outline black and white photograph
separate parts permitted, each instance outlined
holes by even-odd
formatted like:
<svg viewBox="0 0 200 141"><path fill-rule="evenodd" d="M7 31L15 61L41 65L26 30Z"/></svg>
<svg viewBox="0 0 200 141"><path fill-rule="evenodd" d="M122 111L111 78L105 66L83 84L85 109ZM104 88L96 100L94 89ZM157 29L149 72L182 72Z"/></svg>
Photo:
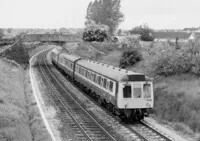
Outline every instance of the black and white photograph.
<svg viewBox="0 0 200 141"><path fill-rule="evenodd" d="M0 0L0 122L0 141L200 141L200 17L200 2L196 0Z"/></svg>

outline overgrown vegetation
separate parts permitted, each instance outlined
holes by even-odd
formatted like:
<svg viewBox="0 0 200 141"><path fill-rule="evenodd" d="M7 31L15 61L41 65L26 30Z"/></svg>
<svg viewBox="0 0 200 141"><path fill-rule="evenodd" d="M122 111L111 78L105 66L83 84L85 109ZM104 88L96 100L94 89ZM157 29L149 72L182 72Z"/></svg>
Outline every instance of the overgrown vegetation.
<svg viewBox="0 0 200 141"><path fill-rule="evenodd" d="M191 59L187 54L181 53L177 53L175 52L171 54L166 54L161 57L156 64L157 67L156 68L157 74L160 75L169 76L177 74L188 73L191 71L192 67Z"/></svg>
<svg viewBox="0 0 200 141"><path fill-rule="evenodd" d="M137 34L141 35L141 40L144 41L153 41L155 37L154 38L154 33L153 29L149 28L148 26L144 25L145 26L140 26L136 27L131 30L130 29L130 34Z"/></svg>
<svg viewBox="0 0 200 141"><path fill-rule="evenodd" d="M154 99L155 103L154 110L155 114L161 118L165 119L169 121L174 122L183 123L191 128L193 132L200 132L200 120L199 122L200 114L198 113L200 106L200 105L198 101L200 100L200 96L198 95L192 94L194 95L187 94L184 92L178 91L176 90L172 92L173 91L170 92L168 88L167 90L167 86L161 86L163 87L158 87L154 89ZM181 127L177 125L176 127L178 128L182 128Z"/></svg>
<svg viewBox="0 0 200 141"><path fill-rule="evenodd" d="M122 53L122 55L119 63L119 67L124 68L129 67L134 65L138 62L142 60L142 55L139 51L138 49L131 48L130 50L130 48L126 50Z"/></svg>
<svg viewBox="0 0 200 141"><path fill-rule="evenodd" d="M82 37L84 41L88 41L91 42L93 41L102 42L106 39L108 38L108 32L109 28L105 25L97 24L96 25L94 21L89 21L91 22L87 23L85 30L83 33L83 37Z"/></svg>
<svg viewBox="0 0 200 141"><path fill-rule="evenodd" d="M22 42L18 42L18 43L14 45L11 49L9 49L4 52L3 51L2 57L4 57L11 60L14 60L25 68L28 66L29 61L28 50Z"/></svg>
<svg viewBox="0 0 200 141"><path fill-rule="evenodd" d="M166 51L162 53L161 54L158 58L158 61L154 63L156 63L156 71L158 75L171 76L171 75L187 73L192 73L196 75L200 75L200 58L199 54L200 52L199 47L199 43L197 42L188 42L186 46L188 47L182 47L182 49L178 50L176 48L170 51Z"/></svg>

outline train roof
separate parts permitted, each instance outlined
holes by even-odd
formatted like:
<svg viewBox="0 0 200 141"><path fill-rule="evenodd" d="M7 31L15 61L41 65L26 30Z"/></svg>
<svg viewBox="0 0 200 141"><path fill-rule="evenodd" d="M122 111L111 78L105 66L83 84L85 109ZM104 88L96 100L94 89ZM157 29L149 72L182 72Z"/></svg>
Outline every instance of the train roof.
<svg viewBox="0 0 200 141"><path fill-rule="evenodd" d="M67 59L73 62L79 59L76 64L80 65L88 69L104 76L114 80L117 81L152 81L152 79L147 77L143 74L139 73L136 73L132 71L130 71L116 67L106 64L102 63L87 59L80 59L81 57L66 53L61 53L61 57L62 56ZM57 50L56 53L61 52Z"/></svg>
<svg viewBox="0 0 200 141"><path fill-rule="evenodd" d="M80 58L81 58L81 57L70 54L66 53L61 53L61 56L68 59L69 60L73 62Z"/></svg>
<svg viewBox="0 0 200 141"><path fill-rule="evenodd" d="M144 74L132 72L133 71L129 71L122 69L106 64L101 63L94 61L86 59L82 59L78 61L77 60L77 64L82 66L102 75L117 81L148 81L150 80L146 78Z"/></svg>

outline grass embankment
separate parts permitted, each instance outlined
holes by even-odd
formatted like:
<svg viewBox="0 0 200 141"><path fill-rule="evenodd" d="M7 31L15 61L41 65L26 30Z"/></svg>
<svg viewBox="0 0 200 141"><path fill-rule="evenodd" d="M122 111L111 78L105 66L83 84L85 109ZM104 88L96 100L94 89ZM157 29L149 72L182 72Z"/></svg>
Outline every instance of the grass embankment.
<svg viewBox="0 0 200 141"><path fill-rule="evenodd" d="M19 43L12 48L13 49L5 51L3 56L16 61L23 66L23 68L13 61L9 61L5 59L0 59L0 118L0 140L19 141L50 141L51 139L45 127L35 100L32 91L28 70L28 66L29 56L28 52L30 48L25 48L25 44Z"/></svg>
<svg viewBox="0 0 200 141"><path fill-rule="evenodd" d="M171 126L173 126L175 130L178 130L185 134L187 134L192 137L196 136L199 140L200 124L200 101L199 75L198 54L193 56L193 59L190 58L191 54L190 49L187 53L188 47L186 43L183 47L181 42L182 49L178 50L175 49L175 43L163 42L158 41L154 42L142 43L142 47L138 50L142 53L143 60L138 63L132 67L125 68L136 72L143 73L151 77L157 77L154 81L154 85L155 105L153 110L153 114L159 119L170 122ZM109 52L108 50L104 52L108 54L97 58L98 61L110 64L115 66L119 66L119 61L122 55L122 51L118 49L114 49ZM107 48L102 43L102 45L104 50ZM98 47L101 48L101 44L98 44ZM85 52L89 56L91 53ZM186 56L182 57L184 53ZM80 49L83 47L81 45ZM95 45L94 44L89 45Z"/></svg>
<svg viewBox="0 0 200 141"><path fill-rule="evenodd" d="M32 137L31 132L29 126L29 120L26 108L27 105L26 105L24 89L24 70L17 65L16 65L5 60L0 60L0 89L1 93L0 98L0 139L4 139L12 141L31 141Z"/></svg>

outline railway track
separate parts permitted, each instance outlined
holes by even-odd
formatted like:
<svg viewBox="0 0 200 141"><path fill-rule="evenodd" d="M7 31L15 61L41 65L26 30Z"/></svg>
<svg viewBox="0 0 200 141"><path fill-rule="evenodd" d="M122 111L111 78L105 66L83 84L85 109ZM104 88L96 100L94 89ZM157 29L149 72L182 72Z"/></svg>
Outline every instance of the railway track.
<svg viewBox="0 0 200 141"><path fill-rule="evenodd" d="M173 139L169 137L168 137L162 133L161 133L152 127L149 126L146 122L142 121L141 121L137 123L136 123L133 125L129 125L129 127L130 129L135 131L137 132L144 137L150 141L173 141Z"/></svg>
<svg viewBox="0 0 200 141"><path fill-rule="evenodd" d="M40 63L39 64L40 72L42 73L43 77L48 85L50 85L51 88L54 95L59 103L61 103L61 112L66 113L64 117L65 117L66 122L68 122L77 135L77 137L81 140L118 140L117 138L108 133L110 131L107 131L85 110L76 104L78 104L78 103L64 87L59 80L55 77L53 73L46 63L45 56L45 54L41 55L40 55L38 59ZM139 123L132 125L126 124L128 125L123 124L131 131L128 131L134 133L137 137L136 141L137 140L152 141L171 141L173 140L160 133L155 129L151 127L144 122L139 122ZM57 82L54 85L50 82ZM61 94L59 93L63 94L65 95L59 95ZM70 97L72 98L67 98Z"/></svg>
<svg viewBox="0 0 200 141"><path fill-rule="evenodd" d="M87 140L91 141L96 140L107 141L107 140L111 141L115 141L119 140L114 137L101 125L85 110L82 107L59 83L59 82L53 84L50 82L55 81L56 81L56 79L53 75L48 67L43 60L43 56L41 54L38 59L39 61L39 69L42 75L46 82L50 87L55 99L60 103L60 108L62 112L62 113L66 113L63 120L70 125L79 140ZM65 95L60 95L60 93L64 94Z"/></svg>
<svg viewBox="0 0 200 141"><path fill-rule="evenodd" d="M119 123L118 121L116 124L122 124L128 128L129 128L129 132L130 131L138 136L141 140L150 141L173 141L173 139L172 138L167 136L168 135L164 135L164 133L159 133L161 132L157 130L159 129L156 129L144 121L139 121L141 122L137 122L132 124ZM99 106L106 111L107 113L108 114L114 118L113 120L120 120L118 119L114 116L113 117L112 113L107 112L107 111L108 110L104 107L98 104L98 102L91 98L92 97L87 95L87 94L85 94L87 97ZM63 79L61 75L59 78L64 80L61 81L65 81L67 80L63 77ZM75 85L75 87L83 92L84 91ZM59 74L55 74L58 76L59 76Z"/></svg>

